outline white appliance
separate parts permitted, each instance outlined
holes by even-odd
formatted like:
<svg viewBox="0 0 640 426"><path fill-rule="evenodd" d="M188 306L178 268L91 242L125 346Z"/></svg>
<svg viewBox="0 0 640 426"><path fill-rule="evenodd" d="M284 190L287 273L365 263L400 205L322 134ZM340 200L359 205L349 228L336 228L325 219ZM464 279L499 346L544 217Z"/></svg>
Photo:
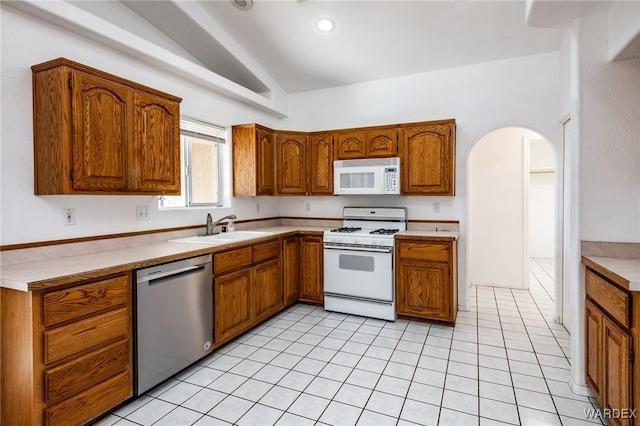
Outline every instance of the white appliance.
<svg viewBox="0 0 640 426"><path fill-rule="evenodd" d="M334 194L338 195L359 194L400 194L400 158L396 157L392 158L343 160L334 161Z"/></svg>
<svg viewBox="0 0 640 426"><path fill-rule="evenodd" d="M323 240L324 250L324 308L328 310L394 321L397 317L396 311L394 250L394 234L406 230L406 208L345 207L343 211L343 227L324 232Z"/></svg>

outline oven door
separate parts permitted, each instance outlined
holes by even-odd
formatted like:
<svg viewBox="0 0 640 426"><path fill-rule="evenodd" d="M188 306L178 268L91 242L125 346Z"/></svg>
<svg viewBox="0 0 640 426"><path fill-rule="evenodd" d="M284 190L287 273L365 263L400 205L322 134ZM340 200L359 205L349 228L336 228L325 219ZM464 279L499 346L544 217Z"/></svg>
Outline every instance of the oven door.
<svg viewBox="0 0 640 426"><path fill-rule="evenodd" d="M324 250L324 292L330 294L383 301L392 302L394 297L393 247L381 248L329 247L325 245Z"/></svg>

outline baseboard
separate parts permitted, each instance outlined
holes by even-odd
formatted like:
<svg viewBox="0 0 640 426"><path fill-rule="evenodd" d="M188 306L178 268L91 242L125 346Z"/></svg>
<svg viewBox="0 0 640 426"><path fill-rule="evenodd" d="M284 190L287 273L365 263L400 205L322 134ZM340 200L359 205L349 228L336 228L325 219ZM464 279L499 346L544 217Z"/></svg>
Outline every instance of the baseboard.
<svg viewBox="0 0 640 426"><path fill-rule="evenodd" d="M585 384L579 384L575 383L572 377L570 377L568 383L569 387L573 393L577 394L578 395L589 397L593 397L594 395L590 388Z"/></svg>

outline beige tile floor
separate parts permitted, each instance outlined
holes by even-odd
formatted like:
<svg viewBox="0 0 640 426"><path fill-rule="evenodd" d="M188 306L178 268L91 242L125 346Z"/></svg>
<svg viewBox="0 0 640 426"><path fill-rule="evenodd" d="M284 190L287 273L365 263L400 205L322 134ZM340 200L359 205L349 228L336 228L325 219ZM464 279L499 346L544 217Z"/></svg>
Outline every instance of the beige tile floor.
<svg viewBox="0 0 640 426"><path fill-rule="evenodd" d="M570 366L569 335L564 327L550 321L553 311L552 291L547 288L550 264L533 259L531 291L484 287L471 287L471 312L459 312L455 327L403 320L391 322L329 312L311 305L296 304L134 401L122 407L98 423L102 425L273 425L413 425L578 425L603 424L598 420L586 420L585 411L596 407L589 398L573 394L567 384Z"/></svg>

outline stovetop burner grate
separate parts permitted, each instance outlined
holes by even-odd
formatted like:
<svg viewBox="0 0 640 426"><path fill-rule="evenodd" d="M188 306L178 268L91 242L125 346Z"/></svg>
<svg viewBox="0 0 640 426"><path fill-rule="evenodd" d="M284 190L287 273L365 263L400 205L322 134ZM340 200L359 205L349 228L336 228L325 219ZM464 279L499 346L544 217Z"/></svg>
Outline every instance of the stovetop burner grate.
<svg viewBox="0 0 640 426"><path fill-rule="evenodd" d="M333 229L329 232L344 233L351 233L356 232L362 230L362 228L360 227L342 227L340 228Z"/></svg>
<svg viewBox="0 0 640 426"><path fill-rule="evenodd" d="M399 229L387 229L381 228L371 231L370 230L370 234L381 235L391 235L396 233L399 232Z"/></svg>

